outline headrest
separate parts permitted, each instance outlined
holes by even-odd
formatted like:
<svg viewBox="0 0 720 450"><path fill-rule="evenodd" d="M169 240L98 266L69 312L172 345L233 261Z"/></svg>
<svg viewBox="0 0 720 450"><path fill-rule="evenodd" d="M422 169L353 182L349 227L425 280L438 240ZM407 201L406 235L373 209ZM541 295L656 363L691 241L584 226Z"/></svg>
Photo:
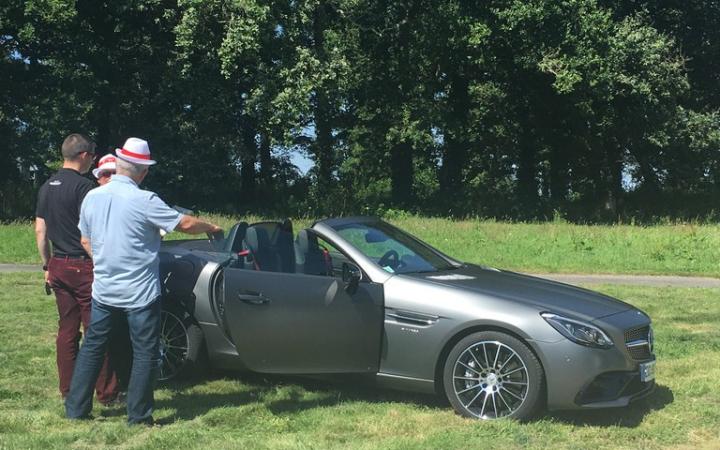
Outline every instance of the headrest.
<svg viewBox="0 0 720 450"><path fill-rule="evenodd" d="M254 227L249 227L246 232L245 237L245 241L247 245L251 251L256 252L261 249L265 249L270 247L270 241L267 232L264 228Z"/></svg>
<svg viewBox="0 0 720 450"><path fill-rule="evenodd" d="M239 222L230 229L226 238L225 245L225 251L236 253L242 250L242 242L245 237L245 234L248 227L248 222Z"/></svg>
<svg viewBox="0 0 720 450"><path fill-rule="evenodd" d="M306 254L310 252L319 248L317 239L316 235L308 230L301 230L298 234L296 240L297 245L298 249L302 254Z"/></svg>

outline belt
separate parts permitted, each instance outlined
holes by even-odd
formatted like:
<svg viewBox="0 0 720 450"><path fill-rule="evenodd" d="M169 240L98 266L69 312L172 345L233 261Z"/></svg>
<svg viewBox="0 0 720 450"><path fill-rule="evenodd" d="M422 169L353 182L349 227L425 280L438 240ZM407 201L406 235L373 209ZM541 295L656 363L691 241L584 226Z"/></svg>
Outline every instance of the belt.
<svg viewBox="0 0 720 450"><path fill-rule="evenodd" d="M53 258L68 260L69 259L89 260L90 258L86 255L73 255L57 254L57 253L53 255Z"/></svg>

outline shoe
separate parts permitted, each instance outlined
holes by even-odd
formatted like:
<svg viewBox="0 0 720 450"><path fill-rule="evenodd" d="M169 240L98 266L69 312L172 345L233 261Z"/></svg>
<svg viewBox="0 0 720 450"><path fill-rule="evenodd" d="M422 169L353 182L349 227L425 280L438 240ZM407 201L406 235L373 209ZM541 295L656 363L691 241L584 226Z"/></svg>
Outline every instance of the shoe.
<svg viewBox="0 0 720 450"><path fill-rule="evenodd" d="M128 421L128 425L142 425L147 427L151 427L154 426L154 420L152 417L148 417L150 418L140 421Z"/></svg>
<svg viewBox="0 0 720 450"><path fill-rule="evenodd" d="M88 415L85 415L77 417L72 417L66 416L67 419L75 421L90 421L94 420L94 416L90 414L86 414Z"/></svg>
<svg viewBox="0 0 720 450"><path fill-rule="evenodd" d="M119 391L115 398L107 402L101 402L102 405L106 407L117 407L124 406L126 405L127 397L127 393L124 391Z"/></svg>

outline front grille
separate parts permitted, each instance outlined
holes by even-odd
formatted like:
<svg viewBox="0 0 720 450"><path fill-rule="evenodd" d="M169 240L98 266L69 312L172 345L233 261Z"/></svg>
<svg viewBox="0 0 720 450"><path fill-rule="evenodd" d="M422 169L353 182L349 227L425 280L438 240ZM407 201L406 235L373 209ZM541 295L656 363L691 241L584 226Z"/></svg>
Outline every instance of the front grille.
<svg viewBox="0 0 720 450"><path fill-rule="evenodd" d="M651 352L647 346L643 346L641 347L629 347L628 350L632 358L636 360L643 360L651 358Z"/></svg>
<svg viewBox="0 0 720 450"><path fill-rule="evenodd" d="M624 331L625 343L637 340L647 340L649 330L649 326L644 326L642 327L636 328Z"/></svg>
<svg viewBox="0 0 720 450"><path fill-rule="evenodd" d="M632 358L636 360L642 360L651 358L652 355L650 339L650 325L631 329L625 331L624 336L627 349ZM640 345L636 345L642 342L644 342Z"/></svg>

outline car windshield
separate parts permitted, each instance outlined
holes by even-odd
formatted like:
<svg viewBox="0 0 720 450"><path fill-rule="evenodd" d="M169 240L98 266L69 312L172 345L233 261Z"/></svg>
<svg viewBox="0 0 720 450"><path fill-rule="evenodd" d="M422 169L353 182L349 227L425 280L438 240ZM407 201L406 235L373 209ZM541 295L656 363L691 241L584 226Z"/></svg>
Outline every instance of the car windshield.
<svg viewBox="0 0 720 450"><path fill-rule="evenodd" d="M456 267L430 248L408 234L382 221L375 222L362 222L337 225L333 227L340 235L368 257L389 273L405 273L434 272L455 269Z"/></svg>

